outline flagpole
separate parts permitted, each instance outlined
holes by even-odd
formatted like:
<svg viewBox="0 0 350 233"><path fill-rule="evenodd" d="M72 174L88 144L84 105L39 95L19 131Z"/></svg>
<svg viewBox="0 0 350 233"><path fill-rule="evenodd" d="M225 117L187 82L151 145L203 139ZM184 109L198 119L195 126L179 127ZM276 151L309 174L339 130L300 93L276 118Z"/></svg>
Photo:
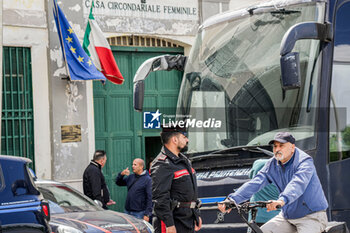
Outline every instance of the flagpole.
<svg viewBox="0 0 350 233"><path fill-rule="evenodd" d="M70 74L68 65L66 56L65 51L63 38L62 38L63 36L62 35L60 23L58 9L57 0L53 0L54 2L57 19L57 22L59 30L59 32L61 36L59 36L59 38L61 41L61 46L63 47L62 50L65 62L66 71L68 76L68 81L70 81Z"/></svg>
<svg viewBox="0 0 350 233"><path fill-rule="evenodd" d="M91 9L90 8L90 13L91 15L94 7L94 0L92 0ZM90 14L89 17L90 19Z"/></svg>

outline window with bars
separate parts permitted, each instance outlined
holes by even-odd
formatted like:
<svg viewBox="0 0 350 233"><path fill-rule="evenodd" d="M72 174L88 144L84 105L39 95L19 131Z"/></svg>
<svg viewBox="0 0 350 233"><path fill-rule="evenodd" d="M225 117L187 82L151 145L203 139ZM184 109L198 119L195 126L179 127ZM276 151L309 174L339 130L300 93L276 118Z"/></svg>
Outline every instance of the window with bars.
<svg viewBox="0 0 350 233"><path fill-rule="evenodd" d="M6 155L15 155L30 158L33 162L31 166L34 167L34 129L33 110L32 87L31 60L30 48L18 47L7 47L3 46L3 72L2 109L1 145L1 154Z"/></svg>
<svg viewBox="0 0 350 233"><path fill-rule="evenodd" d="M108 38L107 39L110 45L114 46L118 46L139 47L137 46L146 47L157 47L178 48L183 48L183 46L177 42L168 39L153 37L143 36L132 35L128 36L119 36Z"/></svg>

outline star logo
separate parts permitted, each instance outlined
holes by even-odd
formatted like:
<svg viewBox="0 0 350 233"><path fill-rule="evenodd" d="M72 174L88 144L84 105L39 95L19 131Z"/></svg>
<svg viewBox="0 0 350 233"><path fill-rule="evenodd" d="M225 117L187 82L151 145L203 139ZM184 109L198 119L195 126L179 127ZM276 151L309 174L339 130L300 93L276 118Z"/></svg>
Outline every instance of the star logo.
<svg viewBox="0 0 350 233"><path fill-rule="evenodd" d="M72 43L72 38L68 36L67 35L66 41L67 39L68 43Z"/></svg>
<svg viewBox="0 0 350 233"><path fill-rule="evenodd" d="M92 64L91 58L87 63L89 64L90 67Z"/></svg>
<svg viewBox="0 0 350 233"><path fill-rule="evenodd" d="M73 53L75 54L76 52L76 48L75 48L71 46L70 49L72 52Z"/></svg>
<svg viewBox="0 0 350 233"><path fill-rule="evenodd" d="M160 120L160 116L163 114L161 114L158 109L156 112L144 112L144 120L143 125L144 129L159 129L161 127Z"/></svg>
<svg viewBox="0 0 350 233"><path fill-rule="evenodd" d="M159 120L159 115L160 117L161 113L159 113L159 108L155 113L151 113L151 114L153 117L151 121L152 122L157 119L158 122Z"/></svg>
<svg viewBox="0 0 350 233"><path fill-rule="evenodd" d="M68 28L70 29L67 29L70 34L74 33L73 32L73 29L72 28Z"/></svg>
<svg viewBox="0 0 350 233"><path fill-rule="evenodd" d="M84 61L84 57L81 57L80 54L78 58L79 62L84 62L83 59Z"/></svg>

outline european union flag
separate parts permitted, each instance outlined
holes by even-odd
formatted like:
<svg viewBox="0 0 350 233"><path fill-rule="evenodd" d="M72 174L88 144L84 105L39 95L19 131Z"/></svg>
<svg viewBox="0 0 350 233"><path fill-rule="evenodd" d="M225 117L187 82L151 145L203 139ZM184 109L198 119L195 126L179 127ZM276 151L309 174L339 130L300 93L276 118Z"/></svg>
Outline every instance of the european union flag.
<svg viewBox="0 0 350 233"><path fill-rule="evenodd" d="M54 16L61 46L65 61L68 66L68 73L70 80L74 81L93 80L100 80L105 81L106 79L103 74L99 71L97 69L90 58L85 52L81 46L78 39L59 6L57 4L56 0L54 0Z"/></svg>

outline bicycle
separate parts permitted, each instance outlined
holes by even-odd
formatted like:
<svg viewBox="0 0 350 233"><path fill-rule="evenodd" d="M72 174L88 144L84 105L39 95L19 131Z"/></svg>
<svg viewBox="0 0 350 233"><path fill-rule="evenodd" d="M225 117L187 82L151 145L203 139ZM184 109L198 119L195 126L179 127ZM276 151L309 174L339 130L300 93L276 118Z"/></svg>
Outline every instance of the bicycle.
<svg viewBox="0 0 350 233"><path fill-rule="evenodd" d="M252 229L252 232L257 233L263 233L261 229L257 224L255 221L258 210L257 208L266 208L266 205L270 203L271 202L267 201L245 202L241 204L237 204L233 201L226 200L222 202L219 203L221 204L225 204L227 210L228 209L235 209L240 216L243 221ZM347 227L345 222L329 222L327 226L325 231L322 233L349 233L349 231ZM251 215L252 217L250 221L246 219L245 215L249 213L249 211L251 211ZM279 206L277 206L277 208L282 208Z"/></svg>

